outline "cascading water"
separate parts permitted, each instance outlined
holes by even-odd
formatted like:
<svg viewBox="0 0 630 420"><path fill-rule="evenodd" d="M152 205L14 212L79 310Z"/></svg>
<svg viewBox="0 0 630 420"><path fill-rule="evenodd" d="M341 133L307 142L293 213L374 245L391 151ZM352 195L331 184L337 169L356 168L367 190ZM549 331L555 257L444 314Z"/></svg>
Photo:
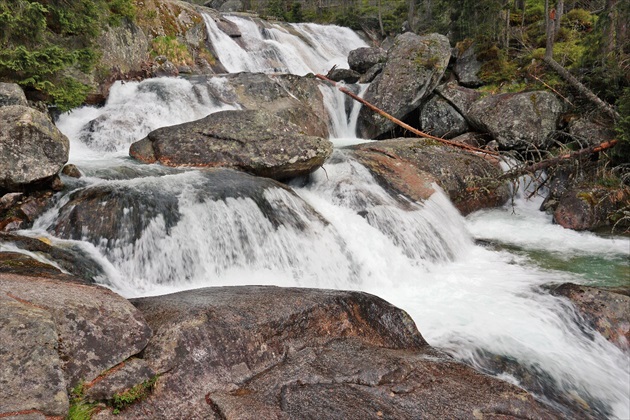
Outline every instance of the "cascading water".
<svg viewBox="0 0 630 420"><path fill-rule="evenodd" d="M71 139L71 161L78 164L86 177L68 184L75 190L59 199L58 205L40 218L33 230L38 236L57 231L83 247L100 262L106 275L101 282L126 296L146 296L205 286L259 284L363 290L379 295L409 312L429 343L481 369L500 371L511 363L537 375L547 389L531 389L543 398L587 404L601 416L629 418L630 363L626 354L583 325L568 303L543 291L544 284L570 281L588 283L597 275L584 276L546 266L533 256L543 251L556 259L593 258L628 272L627 254L630 242L622 238L602 238L592 234L567 231L552 225L549 217L533 210L538 204L518 199L514 208L483 211L464 219L440 190L421 205L390 194L377 184L368 171L340 150L305 185L292 185L294 193L281 186L232 171L198 171L137 164L124 156L129 145L157 127L198 119L212 112L238 107L222 100L223 79L211 78L212 89L196 89L195 84L181 79L159 79L114 86L105 108L82 108L62 116L57 124ZM85 229L63 226L59 220L74 211L72 199L110 194L109 206L116 206L118 226L112 237L102 238ZM323 47L317 36L330 40L329 28L310 25L294 25L298 37L272 24L256 43L293 35L301 62L307 63L312 56L323 55L322 65L335 57L322 54ZM271 67L260 68L241 46L224 42L220 59L229 71L270 71ZM340 116L335 135L354 137L354 131L342 132L348 125L343 98L329 109ZM216 187L226 182L244 184L251 194ZM244 19L231 17L246 38L252 30ZM495 370L486 361L497 358L510 363ZM492 248L476 245L475 238L494 243ZM504 379L518 381L518 374L503 373ZM281 67L292 71L291 60L284 58ZM324 95L334 94L324 88Z"/></svg>

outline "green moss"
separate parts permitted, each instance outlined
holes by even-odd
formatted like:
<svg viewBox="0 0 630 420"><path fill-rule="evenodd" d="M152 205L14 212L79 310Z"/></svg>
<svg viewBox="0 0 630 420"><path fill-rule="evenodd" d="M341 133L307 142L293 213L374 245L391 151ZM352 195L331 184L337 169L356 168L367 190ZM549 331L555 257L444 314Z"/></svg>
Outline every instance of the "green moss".
<svg viewBox="0 0 630 420"><path fill-rule="evenodd" d="M151 392L159 376L157 375L150 379L139 384L124 392L116 394L112 400L110 405L113 407L113 413L118 414L125 409L134 403L148 396Z"/></svg>
<svg viewBox="0 0 630 420"><path fill-rule="evenodd" d="M176 65L184 65L192 63L192 57L186 45L182 44L173 36L161 36L153 39L152 44L152 49L151 53L152 57L161 56L165 56L170 61Z"/></svg>
<svg viewBox="0 0 630 420"><path fill-rule="evenodd" d="M70 405L67 420L90 420L96 409L96 403L89 403L85 400L84 391L84 383L80 382L76 387L71 390L70 395Z"/></svg>

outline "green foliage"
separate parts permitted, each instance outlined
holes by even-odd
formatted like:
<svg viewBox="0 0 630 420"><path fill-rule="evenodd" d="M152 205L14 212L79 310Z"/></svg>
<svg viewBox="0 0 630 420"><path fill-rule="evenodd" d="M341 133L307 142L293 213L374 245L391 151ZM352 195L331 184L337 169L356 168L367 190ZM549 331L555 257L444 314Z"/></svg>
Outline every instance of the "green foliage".
<svg viewBox="0 0 630 420"><path fill-rule="evenodd" d="M154 57L161 55L167 57L167 59L176 65L185 65L191 62L192 58L186 45L180 43L176 37L172 36L162 36L153 38L151 55Z"/></svg>
<svg viewBox="0 0 630 420"><path fill-rule="evenodd" d="M618 136L619 143L612 149L613 161L616 164L630 164L630 87L626 87L616 103L620 117L619 121L617 122L616 129Z"/></svg>
<svg viewBox="0 0 630 420"><path fill-rule="evenodd" d="M592 14L588 11L583 9L572 9L562 17L562 25L576 31L585 32L590 32L594 28L597 18L596 16Z"/></svg>
<svg viewBox="0 0 630 420"><path fill-rule="evenodd" d="M158 374L150 379L139 384L124 392L116 394L111 402L111 406L113 407L113 413L118 414L133 403L142 399L149 395L158 379Z"/></svg>
<svg viewBox="0 0 630 420"><path fill-rule="evenodd" d="M70 405L67 420L90 420L92 415L95 411L96 405L95 403L89 403L84 400L84 383L80 382L76 387L72 389L69 396L70 398Z"/></svg>
<svg viewBox="0 0 630 420"><path fill-rule="evenodd" d="M125 18L133 18L135 11L132 0L0 0L0 39L2 46L0 50L0 80L16 82L32 90L39 91L45 95L63 111L82 103L89 92L88 87L69 75L79 72L88 74L92 71L99 57L96 39L102 29L109 25L120 23Z"/></svg>

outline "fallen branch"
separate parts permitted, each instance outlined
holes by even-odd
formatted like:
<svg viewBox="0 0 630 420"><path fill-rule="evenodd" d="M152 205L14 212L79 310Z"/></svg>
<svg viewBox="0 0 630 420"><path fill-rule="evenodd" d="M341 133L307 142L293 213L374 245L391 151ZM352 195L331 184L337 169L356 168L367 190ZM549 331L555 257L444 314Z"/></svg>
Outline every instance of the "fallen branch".
<svg viewBox="0 0 630 420"><path fill-rule="evenodd" d="M346 88L337 86L337 83L318 73L315 77L328 82L339 89L339 90L353 99L361 103L373 111L386 118L403 128L421 137L431 139L450 146L470 151L482 153L490 155L498 156L499 152L477 148L466 144L451 141L438 137L433 136L416 129L380 109L356 95L347 89Z"/></svg>
<svg viewBox="0 0 630 420"><path fill-rule="evenodd" d="M563 161L571 159L574 159L583 155L587 155L599 152L610 148L614 146L619 142L615 139L600 144L562 155L548 159L526 166L515 168L505 173L499 177L499 180L512 179L517 178L523 175L536 172L558 164Z"/></svg>

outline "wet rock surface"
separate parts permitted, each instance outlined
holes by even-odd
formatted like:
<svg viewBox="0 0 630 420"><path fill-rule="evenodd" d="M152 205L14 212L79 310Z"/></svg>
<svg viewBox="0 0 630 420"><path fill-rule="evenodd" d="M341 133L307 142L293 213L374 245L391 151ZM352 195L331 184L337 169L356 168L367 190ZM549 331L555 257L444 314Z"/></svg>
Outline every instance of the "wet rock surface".
<svg viewBox="0 0 630 420"><path fill-rule="evenodd" d="M407 314L378 298L364 293L308 289L250 286L200 289L163 296L132 300L156 333L144 352L144 359L160 376L151 396L123 411L126 418L150 417L155 418L357 418L473 417L477 415L499 415L532 418L555 418L557 414L539 405L524 391L507 383L478 373L429 347ZM98 418L113 418L111 411L100 412Z"/></svg>
<svg viewBox="0 0 630 420"><path fill-rule="evenodd" d="M28 228L32 227L35 220L39 216L50 206L53 199L53 191L44 191L46 190L23 193L9 193L0 197L0 232L5 232Z"/></svg>
<svg viewBox="0 0 630 420"><path fill-rule="evenodd" d="M320 167L332 152L332 145L328 139L301 134L299 127L267 111L222 111L197 121L159 129L152 132L144 139L131 145L130 155L136 159L146 163L158 162L168 166L225 167L235 168L259 176L282 180L308 174Z"/></svg>
<svg viewBox="0 0 630 420"><path fill-rule="evenodd" d="M410 113L419 107L424 99L428 97L438 84L444 73L449 62L451 51L448 39L444 36L437 34L432 34L421 36L409 32L398 36L395 41L393 47L389 49L387 61L383 70L374 80L364 95L365 100L395 117L402 120ZM370 139L384 137L395 127L394 123L364 107L361 109L358 124L358 132L360 137Z"/></svg>
<svg viewBox="0 0 630 420"><path fill-rule="evenodd" d="M374 174L386 186L416 201L423 201L433 193L432 183L437 183L449 196L460 212L467 214L479 209L499 206L505 203L510 195L506 184L501 184L492 188L487 188L487 181L497 178L502 172L495 159L475 154L422 139L393 139L374 143L368 143L352 147L352 154Z"/></svg>
<svg viewBox="0 0 630 420"><path fill-rule="evenodd" d="M626 352L630 352L630 296L608 289L579 285L571 283L566 283L551 289L551 293L557 296L563 296L569 299L590 326L615 345Z"/></svg>

